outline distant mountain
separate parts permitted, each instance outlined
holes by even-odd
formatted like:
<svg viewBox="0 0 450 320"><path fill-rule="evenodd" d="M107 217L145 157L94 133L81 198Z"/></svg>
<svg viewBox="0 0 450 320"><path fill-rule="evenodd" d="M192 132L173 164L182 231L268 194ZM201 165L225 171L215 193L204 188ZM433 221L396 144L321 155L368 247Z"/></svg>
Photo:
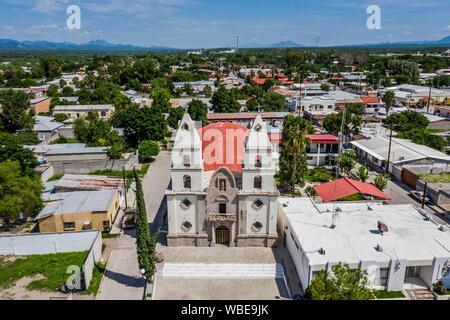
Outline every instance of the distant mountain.
<svg viewBox="0 0 450 320"><path fill-rule="evenodd" d="M343 47L398 47L403 47L414 46L423 47L444 46L442 47L450 46L450 36L448 36L440 40L429 41L425 40L421 41L412 41L392 42L388 42L369 44L364 44L346 45L340 46Z"/></svg>
<svg viewBox="0 0 450 320"><path fill-rule="evenodd" d="M243 45L242 48L293 48L304 47L304 45L288 40L287 40L276 43L269 44L253 43L248 43Z"/></svg>
<svg viewBox="0 0 450 320"><path fill-rule="evenodd" d="M46 50L57 50L80 51L176 51L180 49L158 46L143 47L125 44L113 44L103 40L97 40L82 44L76 44L68 42L31 41L20 41L9 39L0 39L0 49L23 49Z"/></svg>

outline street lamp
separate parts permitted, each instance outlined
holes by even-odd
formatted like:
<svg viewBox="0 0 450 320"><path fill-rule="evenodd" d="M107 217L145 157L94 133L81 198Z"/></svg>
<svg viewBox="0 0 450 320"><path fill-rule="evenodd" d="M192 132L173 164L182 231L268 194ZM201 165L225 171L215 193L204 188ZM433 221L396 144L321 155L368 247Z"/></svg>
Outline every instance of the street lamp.
<svg viewBox="0 0 450 320"><path fill-rule="evenodd" d="M144 283L144 291L143 300L146 300L147 288L147 282L146 271L143 267L141 270L140 268L140 273L142 276L145 282Z"/></svg>

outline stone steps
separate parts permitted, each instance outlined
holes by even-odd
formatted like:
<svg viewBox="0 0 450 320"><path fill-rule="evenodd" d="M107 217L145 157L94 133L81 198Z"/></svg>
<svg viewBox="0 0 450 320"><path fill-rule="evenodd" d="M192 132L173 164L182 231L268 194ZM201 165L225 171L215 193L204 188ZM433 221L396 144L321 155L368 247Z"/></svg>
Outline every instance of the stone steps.
<svg viewBox="0 0 450 320"><path fill-rule="evenodd" d="M283 271L281 265L276 263L268 264L246 264L224 263L165 263L162 273L163 277L193 277L206 278L204 277L213 278L283 278Z"/></svg>
<svg viewBox="0 0 450 320"><path fill-rule="evenodd" d="M408 294L411 298L413 300L433 300L435 299L433 294L429 291L425 289L417 289L413 290L406 290Z"/></svg>

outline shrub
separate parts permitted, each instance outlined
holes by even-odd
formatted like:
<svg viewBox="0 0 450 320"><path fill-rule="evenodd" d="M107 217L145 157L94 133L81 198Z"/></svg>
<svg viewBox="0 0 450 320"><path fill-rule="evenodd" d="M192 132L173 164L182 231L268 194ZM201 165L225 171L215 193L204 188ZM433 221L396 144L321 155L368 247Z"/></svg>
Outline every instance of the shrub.
<svg viewBox="0 0 450 320"><path fill-rule="evenodd" d="M139 154L139 161L142 162L147 162L151 160L151 159L159 154L159 146L158 144L154 142L149 140L145 140L140 144L138 152Z"/></svg>

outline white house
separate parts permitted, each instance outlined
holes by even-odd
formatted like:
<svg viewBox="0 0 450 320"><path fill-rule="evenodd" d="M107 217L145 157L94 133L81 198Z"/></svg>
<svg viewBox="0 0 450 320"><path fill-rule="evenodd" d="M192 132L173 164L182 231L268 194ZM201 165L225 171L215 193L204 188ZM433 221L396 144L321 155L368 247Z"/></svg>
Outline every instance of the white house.
<svg viewBox="0 0 450 320"><path fill-rule="evenodd" d="M369 286L375 289L394 291L419 287L430 288L434 282L442 280L446 286L450 287L450 233L446 228L433 221L428 214L410 205L386 205L378 203L346 203L316 204L309 198L279 198L279 222L285 244L295 265L302 287L306 289L321 270L331 270L333 266L340 263L348 264L351 269L362 269L368 272Z"/></svg>

